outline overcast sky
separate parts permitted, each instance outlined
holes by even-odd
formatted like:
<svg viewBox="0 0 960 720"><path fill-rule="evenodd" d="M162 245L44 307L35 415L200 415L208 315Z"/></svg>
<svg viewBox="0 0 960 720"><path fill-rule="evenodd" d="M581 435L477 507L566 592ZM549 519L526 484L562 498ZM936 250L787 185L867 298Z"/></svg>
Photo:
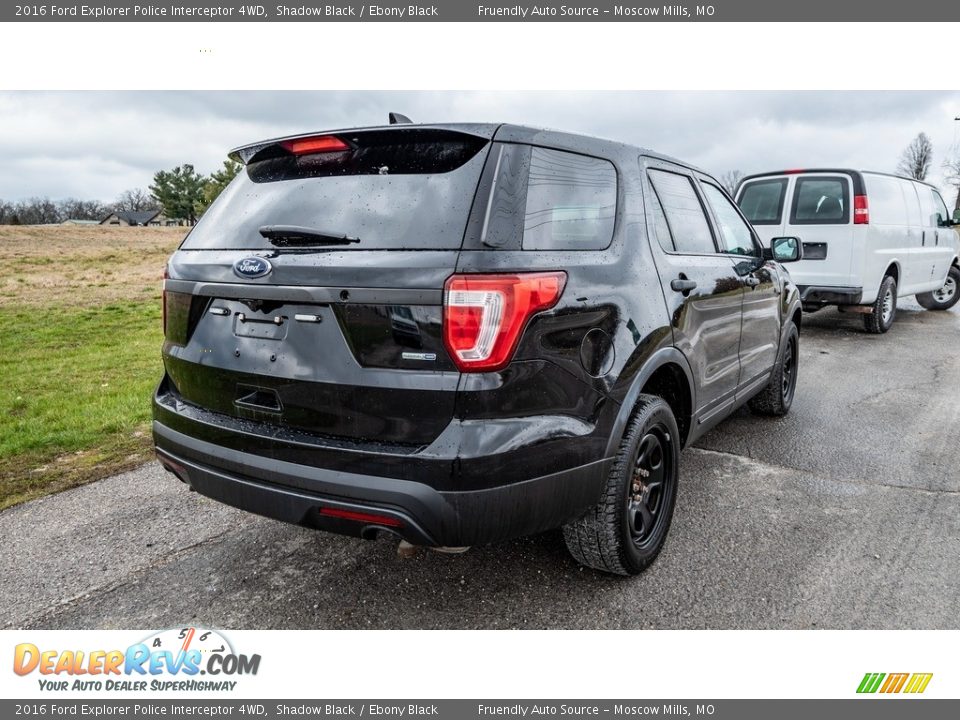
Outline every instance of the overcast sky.
<svg viewBox="0 0 960 720"><path fill-rule="evenodd" d="M935 161L930 181L942 183L941 160L960 139L960 92L627 92L581 93L423 91L419 92L165 92L0 92L0 199L16 200L34 196L112 200L124 189L149 186L154 171L190 162L203 174L218 168L230 148L252 141L296 132L385 123L389 110L404 112L416 122L474 121L513 122L593 134L643 146L684 159L718 175L733 169L749 172L795 167L844 166L894 172L902 149L922 130L934 141ZM945 192L949 204L955 195Z"/></svg>

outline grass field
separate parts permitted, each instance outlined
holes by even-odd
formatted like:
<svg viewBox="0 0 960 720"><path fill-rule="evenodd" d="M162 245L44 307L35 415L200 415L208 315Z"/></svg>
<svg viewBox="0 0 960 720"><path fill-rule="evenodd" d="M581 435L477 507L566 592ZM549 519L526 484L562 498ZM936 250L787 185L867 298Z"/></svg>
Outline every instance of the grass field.
<svg viewBox="0 0 960 720"><path fill-rule="evenodd" d="M149 419L151 390L160 377L161 313L161 280L165 261L184 235L183 228L112 228L57 226L0 226L0 253L6 270L0 283L0 509L54 491L60 490L132 467L150 457Z"/></svg>

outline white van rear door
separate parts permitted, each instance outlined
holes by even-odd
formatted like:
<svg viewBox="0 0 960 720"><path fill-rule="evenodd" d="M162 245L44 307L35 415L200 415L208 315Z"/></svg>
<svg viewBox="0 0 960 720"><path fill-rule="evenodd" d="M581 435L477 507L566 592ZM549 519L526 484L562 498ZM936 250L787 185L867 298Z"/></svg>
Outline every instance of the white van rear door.
<svg viewBox="0 0 960 720"><path fill-rule="evenodd" d="M804 260L790 265L790 272L796 283L803 286L847 287L859 286L859 268L854 260L862 254L861 249L854 247L856 239L852 217L853 189L851 176L835 173L803 173L795 176L788 192L787 210L784 214L786 221L782 234L800 237L804 247Z"/></svg>

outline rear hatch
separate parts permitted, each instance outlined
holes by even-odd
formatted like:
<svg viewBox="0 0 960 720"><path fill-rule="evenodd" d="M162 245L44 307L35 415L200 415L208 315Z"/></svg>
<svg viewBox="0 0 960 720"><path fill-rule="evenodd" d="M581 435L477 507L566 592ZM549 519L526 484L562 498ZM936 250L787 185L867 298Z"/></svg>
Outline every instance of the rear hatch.
<svg viewBox="0 0 960 720"><path fill-rule="evenodd" d="M234 155L245 167L200 220L170 261L165 290L165 363L171 392L184 402L225 415L345 440L422 446L431 443L452 419L459 375L441 340L443 283L454 271L494 128L472 127L462 129L413 127L340 132L268 142L239 149Z"/></svg>

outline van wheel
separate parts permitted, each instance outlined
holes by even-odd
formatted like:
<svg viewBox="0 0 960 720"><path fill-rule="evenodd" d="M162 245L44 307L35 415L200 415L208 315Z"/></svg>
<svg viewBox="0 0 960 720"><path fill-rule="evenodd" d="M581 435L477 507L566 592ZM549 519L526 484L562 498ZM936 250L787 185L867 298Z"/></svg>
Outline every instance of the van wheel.
<svg viewBox="0 0 960 720"><path fill-rule="evenodd" d="M636 575L648 567L660 553L671 523L677 493L680 443L677 424L670 406L661 398L650 395L641 395L622 439L619 450L608 476L605 491L599 503L578 520L564 526L563 535L568 550L579 563L597 570L624 575Z"/></svg>
<svg viewBox="0 0 960 720"><path fill-rule="evenodd" d="M916 297L918 303L927 310L946 310L954 306L960 299L960 269L956 266L951 266L944 284L941 288L932 292L919 294Z"/></svg>
<svg viewBox="0 0 960 720"><path fill-rule="evenodd" d="M863 315L864 326L867 332L875 334L882 334L887 332L892 325L896 314L897 304L897 285L895 279L888 275L882 281L877 298L872 306L872 313Z"/></svg>
<svg viewBox="0 0 960 720"><path fill-rule="evenodd" d="M798 377L799 345L799 335L796 325L791 323L784 346L783 353L779 360L768 385L759 393L748 401L748 406L754 414L766 416L784 416L789 412L795 392Z"/></svg>

